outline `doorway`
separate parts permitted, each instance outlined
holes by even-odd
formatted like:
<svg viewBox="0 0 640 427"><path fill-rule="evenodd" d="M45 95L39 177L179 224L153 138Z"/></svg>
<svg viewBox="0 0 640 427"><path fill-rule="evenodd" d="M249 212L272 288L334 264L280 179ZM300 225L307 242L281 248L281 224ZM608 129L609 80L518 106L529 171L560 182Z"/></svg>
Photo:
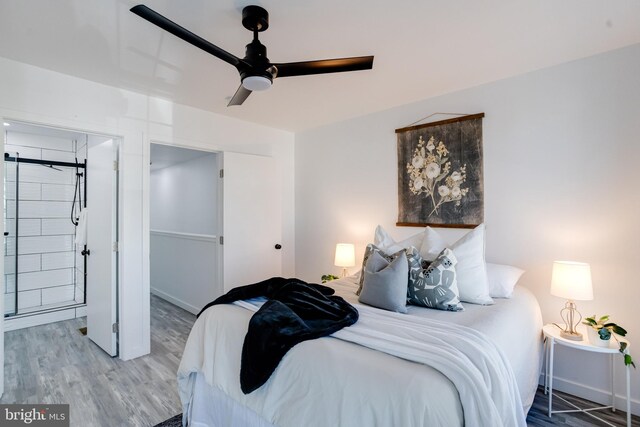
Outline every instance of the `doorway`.
<svg viewBox="0 0 640 427"><path fill-rule="evenodd" d="M150 149L150 279L151 293L195 315L208 303L222 294L219 265L220 253L220 202L219 153L152 143Z"/></svg>
<svg viewBox="0 0 640 427"><path fill-rule="evenodd" d="M113 326L117 321L117 254L113 253L113 242L117 242L118 172L114 162L118 154L119 139L109 136L92 134L8 120L4 120L4 244L5 248L4 271L4 330L12 330L70 319L87 317L89 326L88 336L111 356L117 355L117 332ZM88 218L88 212L92 207L95 213L91 222ZM106 344L99 338L107 333L110 339ZM108 226L102 219L109 216ZM107 175L101 174L101 170L109 170ZM102 149L109 145L108 153Z"/></svg>

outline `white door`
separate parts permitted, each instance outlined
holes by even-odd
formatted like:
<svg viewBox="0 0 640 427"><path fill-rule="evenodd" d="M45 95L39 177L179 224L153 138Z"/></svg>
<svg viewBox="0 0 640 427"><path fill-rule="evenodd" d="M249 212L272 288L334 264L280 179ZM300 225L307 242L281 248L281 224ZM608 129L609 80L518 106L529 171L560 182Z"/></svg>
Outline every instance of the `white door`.
<svg viewBox="0 0 640 427"><path fill-rule="evenodd" d="M281 201L280 184L274 160L270 157L224 152L223 157L224 172L223 183L223 243L221 247L223 254L223 283L225 292L235 287L254 283L272 277L281 275Z"/></svg>
<svg viewBox="0 0 640 427"><path fill-rule="evenodd" d="M117 333L113 325L117 323L117 254L113 245L117 240L117 172L114 167L114 162L117 157L117 143L110 139L90 136L88 143L86 186L87 184L87 248L89 252L87 266L87 336L112 357L117 355Z"/></svg>

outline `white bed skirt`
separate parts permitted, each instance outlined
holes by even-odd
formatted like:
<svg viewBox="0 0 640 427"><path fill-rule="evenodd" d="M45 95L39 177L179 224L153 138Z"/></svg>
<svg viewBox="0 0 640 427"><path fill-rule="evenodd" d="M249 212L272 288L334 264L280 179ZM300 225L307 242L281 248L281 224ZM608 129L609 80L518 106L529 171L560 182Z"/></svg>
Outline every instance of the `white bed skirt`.
<svg viewBox="0 0 640 427"><path fill-rule="evenodd" d="M208 385L204 377L201 373L193 374L195 377L193 400L191 408L191 414L189 427L275 427L250 409L235 401L217 388Z"/></svg>

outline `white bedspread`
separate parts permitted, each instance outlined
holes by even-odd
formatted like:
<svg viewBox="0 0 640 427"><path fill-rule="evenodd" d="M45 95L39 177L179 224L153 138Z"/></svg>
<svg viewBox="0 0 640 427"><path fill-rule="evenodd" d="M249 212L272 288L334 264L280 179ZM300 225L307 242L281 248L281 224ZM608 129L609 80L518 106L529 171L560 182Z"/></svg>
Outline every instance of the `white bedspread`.
<svg viewBox="0 0 640 427"><path fill-rule="evenodd" d="M385 426L464 425L463 407L467 425L524 425L524 417L517 387L508 362L504 363L505 354L474 329L456 327L448 321L423 319L419 316L388 313L360 305L361 320L355 325L339 331L340 339L328 337L299 344L286 355L270 379L263 387L248 395L242 393L239 386L240 357L242 345L252 311L233 305L226 305L207 310L195 324L187 343L178 374L180 393L187 417L197 374L203 377L208 384L276 426L376 425ZM353 283L345 281L333 284L341 294L354 292ZM372 351L364 346L376 348L384 351ZM464 344L451 346L462 339ZM431 312L436 310L418 309Z"/></svg>

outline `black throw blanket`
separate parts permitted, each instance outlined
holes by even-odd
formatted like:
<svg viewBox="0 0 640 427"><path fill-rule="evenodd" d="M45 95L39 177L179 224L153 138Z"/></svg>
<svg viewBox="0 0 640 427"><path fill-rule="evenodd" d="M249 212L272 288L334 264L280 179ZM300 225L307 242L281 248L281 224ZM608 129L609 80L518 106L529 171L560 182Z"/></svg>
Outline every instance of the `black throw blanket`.
<svg viewBox="0 0 640 427"><path fill-rule="evenodd" d="M283 357L292 347L301 342L327 336L358 321L358 311L341 297L333 296L334 289L318 284L310 284L295 278L289 279L276 277L254 284L235 288L204 307L198 316L212 305L231 303L238 300L243 300L262 296L269 298L250 320L242 350L240 380L241 389L247 395L264 384L269 378Z"/></svg>

